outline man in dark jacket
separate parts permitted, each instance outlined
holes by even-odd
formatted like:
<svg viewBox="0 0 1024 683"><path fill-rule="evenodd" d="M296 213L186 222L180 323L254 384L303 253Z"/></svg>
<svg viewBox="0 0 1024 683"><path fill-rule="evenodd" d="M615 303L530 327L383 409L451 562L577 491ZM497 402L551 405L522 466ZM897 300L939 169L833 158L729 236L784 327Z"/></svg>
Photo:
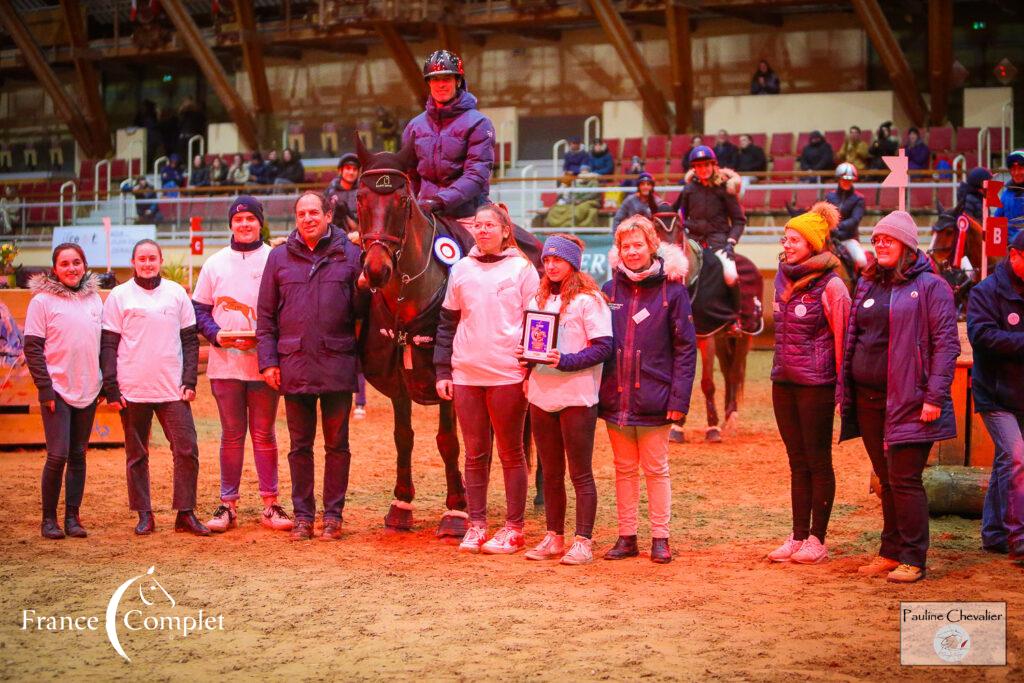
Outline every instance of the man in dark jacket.
<svg viewBox="0 0 1024 683"><path fill-rule="evenodd" d="M716 143L714 149L719 165L726 168L735 169L737 162L739 149L730 140L726 130L720 129L717 134Z"/></svg>
<svg viewBox="0 0 1024 683"><path fill-rule="evenodd" d="M357 185L361 170L361 164L357 155L353 153L345 153L338 161L338 175L332 179L325 192L330 204L333 215L334 224L349 232L358 229L358 220L356 199Z"/></svg>
<svg viewBox="0 0 1024 683"><path fill-rule="evenodd" d="M327 199L310 190L301 195L295 205L296 228L284 243L270 253L261 283L257 311L257 348L260 371L268 385L284 394L291 449L288 455L296 520L291 539L304 541L312 537L315 514L313 445L317 421L317 401L321 404L325 446L323 540L339 540L351 457L348 439L348 425L352 396L357 388L356 322L363 305L355 284L360 273L360 251L341 230L331 225L332 214Z"/></svg>
<svg viewBox="0 0 1024 683"><path fill-rule="evenodd" d="M579 175L582 165L588 165L589 155L587 151L581 147L581 140L577 137L571 137L568 142L568 148L565 154L563 164L563 173L571 175Z"/></svg>
<svg viewBox="0 0 1024 683"><path fill-rule="evenodd" d="M1013 559L1024 559L1024 415L1024 233L1019 233L1010 245L1008 259L997 266L993 274L974 287L970 293L967 317L969 339L973 348L972 388L976 412L981 414L997 450L984 503L981 536L984 549L992 552L1009 553Z"/></svg>
<svg viewBox="0 0 1024 683"><path fill-rule="evenodd" d="M403 132L403 146L414 144L417 161L416 167L409 173L421 209L427 214L434 213L470 222L478 207L488 202L489 182L494 160L495 133L492 121L477 110L477 99L466 89L463 62L457 55L447 50L439 50L430 55L424 65L424 77L430 89L425 111L410 121Z"/></svg>
<svg viewBox="0 0 1024 683"><path fill-rule="evenodd" d="M824 138L820 131L815 130L810 134L809 141L801 152L799 159L801 170L808 171L829 171L834 168L834 151L831 146ZM818 182L818 178L804 178L812 182Z"/></svg>
<svg viewBox="0 0 1024 683"><path fill-rule="evenodd" d="M591 148L589 159L589 164L591 171L599 175L612 175L615 171L615 162L609 150L607 145L602 139L598 138L594 142Z"/></svg>
<svg viewBox="0 0 1024 683"><path fill-rule="evenodd" d="M764 150L759 146L753 143L749 135L744 134L740 136L739 150L737 154L735 170L739 172L749 173L754 172L763 172L767 170L767 162Z"/></svg>

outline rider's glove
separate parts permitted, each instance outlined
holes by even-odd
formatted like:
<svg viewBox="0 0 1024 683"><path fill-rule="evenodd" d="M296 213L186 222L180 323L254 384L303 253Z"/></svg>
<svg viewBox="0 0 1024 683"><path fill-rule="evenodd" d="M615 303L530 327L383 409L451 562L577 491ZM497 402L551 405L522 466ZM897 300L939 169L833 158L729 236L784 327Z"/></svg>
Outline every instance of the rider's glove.
<svg viewBox="0 0 1024 683"><path fill-rule="evenodd" d="M435 197L419 200L418 204L421 210L425 215L429 215L440 212L443 208L443 203Z"/></svg>
<svg viewBox="0 0 1024 683"><path fill-rule="evenodd" d="M725 253L731 258L734 257L734 250L736 242L732 238L728 239L724 248Z"/></svg>

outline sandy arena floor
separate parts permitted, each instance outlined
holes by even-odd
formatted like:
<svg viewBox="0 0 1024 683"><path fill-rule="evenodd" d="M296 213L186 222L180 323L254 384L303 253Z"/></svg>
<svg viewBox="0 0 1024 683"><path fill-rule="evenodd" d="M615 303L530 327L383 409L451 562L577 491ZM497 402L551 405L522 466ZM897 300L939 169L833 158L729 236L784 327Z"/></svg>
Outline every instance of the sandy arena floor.
<svg viewBox="0 0 1024 683"><path fill-rule="evenodd" d="M131 533L136 519L127 509L122 450L91 451L83 519L91 538L44 542L39 535L39 480L44 451L0 452L0 587L0 679L148 680L159 681L270 678L278 680L462 680L719 679L732 680L1024 679L1024 628L1019 616L1024 604L1024 569L979 550L979 521L956 518L933 519L928 581L903 587L858 577L854 570L878 548L880 504L867 490L869 465L859 441L836 448L837 498L828 538L832 560L818 566L772 565L761 558L788 534L789 496L787 461L772 418L767 353L753 353L740 433L717 445L698 443L672 446L674 563L663 567L641 559L574 568L530 562L521 556L466 556L432 536L443 506L443 467L433 448L434 410L416 409L417 528L412 533L385 533L381 521L392 495L394 463L389 406L374 393L368 418L352 425L353 466L342 542L296 544L257 525L259 502L251 459L246 463L239 529L208 539L174 534L170 499L170 454L161 436L152 463L158 533L142 540ZM1008 667L959 669L900 667L898 609L900 600L1006 600L1009 608ZM208 386L203 379L196 412L201 443L200 514L205 520L217 502L219 425ZM132 586L118 608L119 639L131 663L116 654L104 630L104 613L116 587L152 567L158 583L177 601L145 607ZM606 433L600 424L594 460L600 498L595 544L602 553L615 539L613 468ZM222 614L223 629L184 636L173 631L127 630L122 613L136 607L135 627L146 614ZM98 616L98 628L55 632L24 626L24 609L41 616ZM279 421L281 491L290 491L283 409ZM538 542L544 531L543 512L528 508L527 542ZM493 525L504 505L497 467L489 505ZM695 397L689 438L702 438L703 402Z"/></svg>

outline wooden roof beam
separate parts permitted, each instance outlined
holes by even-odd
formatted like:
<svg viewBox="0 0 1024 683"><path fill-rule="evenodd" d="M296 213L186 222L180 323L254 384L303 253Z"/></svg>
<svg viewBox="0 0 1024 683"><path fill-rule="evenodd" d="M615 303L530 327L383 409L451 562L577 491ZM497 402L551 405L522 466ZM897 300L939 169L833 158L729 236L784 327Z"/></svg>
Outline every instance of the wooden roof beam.
<svg viewBox="0 0 1024 683"><path fill-rule="evenodd" d="M428 90L422 74L422 68L417 62L408 45L398 32L394 24L387 22L381 21L374 23L374 27L386 45L400 72L417 104L421 105L426 101Z"/></svg>
<svg viewBox="0 0 1024 683"><path fill-rule="evenodd" d="M235 2L236 16L240 29L240 37L244 68L247 73L251 88L254 107L258 114L270 114L274 110L265 68L262 37L257 32L253 5L249 2Z"/></svg>
<svg viewBox="0 0 1024 683"><path fill-rule="evenodd" d="M946 122L948 111L953 54L952 45L953 13L952 0L929 0L928 9L928 58L930 105L929 124L937 126Z"/></svg>
<svg viewBox="0 0 1024 683"><path fill-rule="evenodd" d="M669 59L671 68L673 97L675 105L675 132L680 133L691 130L693 123L693 79L689 9L679 5L673 0L666 3L666 25L669 49Z"/></svg>
<svg viewBox="0 0 1024 683"><path fill-rule="evenodd" d="M105 156L113 151L109 124L104 105L100 80L92 61L99 57L89 46L84 14L78 0L60 0L68 30L69 40L78 86L84 107L84 117L89 131L94 140L96 150L103 150L95 156Z"/></svg>

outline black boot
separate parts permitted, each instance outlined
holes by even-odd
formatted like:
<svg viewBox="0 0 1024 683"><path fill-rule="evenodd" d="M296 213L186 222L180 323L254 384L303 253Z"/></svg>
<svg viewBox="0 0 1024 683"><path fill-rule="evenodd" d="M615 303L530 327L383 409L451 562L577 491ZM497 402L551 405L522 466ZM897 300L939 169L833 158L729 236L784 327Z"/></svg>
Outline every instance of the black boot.
<svg viewBox="0 0 1024 683"><path fill-rule="evenodd" d="M198 536L209 536L212 532L197 518L192 510L182 510L177 513L175 524L175 531L181 533L191 533Z"/></svg>
<svg viewBox="0 0 1024 683"><path fill-rule="evenodd" d="M138 511L139 521L134 531L136 535L147 535L152 534L155 530L155 520L151 511Z"/></svg>
<svg viewBox="0 0 1024 683"><path fill-rule="evenodd" d="M79 515L79 507L67 506L65 516L65 525L66 535L70 537L80 538L84 538L88 535L86 529L81 525Z"/></svg>
<svg viewBox="0 0 1024 683"><path fill-rule="evenodd" d="M65 538L65 534L59 526L55 514L51 516L44 516L41 527L41 533L44 538L56 540Z"/></svg>
<svg viewBox="0 0 1024 683"><path fill-rule="evenodd" d="M672 561L672 557L667 538L652 538L651 559L653 563L666 564Z"/></svg>
<svg viewBox="0 0 1024 683"><path fill-rule="evenodd" d="M605 553L604 559L609 560L619 560L638 556L639 552L637 542L637 537L633 535L631 536L620 536L613 547Z"/></svg>

